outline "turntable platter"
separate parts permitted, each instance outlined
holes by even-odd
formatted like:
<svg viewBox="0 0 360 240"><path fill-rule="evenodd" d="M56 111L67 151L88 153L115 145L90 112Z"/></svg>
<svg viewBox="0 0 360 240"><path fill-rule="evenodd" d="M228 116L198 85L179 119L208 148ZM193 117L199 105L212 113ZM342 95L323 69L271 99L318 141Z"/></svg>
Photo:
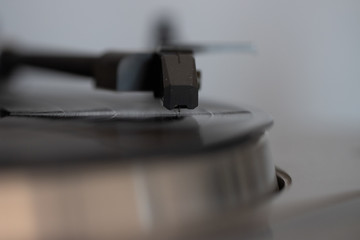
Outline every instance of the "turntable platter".
<svg viewBox="0 0 360 240"><path fill-rule="evenodd" d="M97 239L126 239L167 239L179 233L179 229L186 228L185 234L194 234L200 230L206 232L209 222L236 210L236 217L245 217L244 209L248 209L272 196L278 189L275 168L269 154L265 133L272 126L272 120L266 113L249 107L242 108L204 101L194 110L167 110L149 94L139 93L125 94L91 90L89 86L67 80L49 83L47 77L33 79L25 77L0 93L1 116L0 121L0 171L4 177L0 194L8 199L16 199L15 191L24 196L22 202L13 201L0 205L0 209L24 209L16 219L22 219L22 225L14 224L10 221L0 221L3 226L18 225L16 231L0 232L0 238L8 239L21 233L32 236L40 236L44 239L88 239L89 235ZM38 226L28 231L20 226L34 224ZM15 190L7 184L18 183Z"/></svg>
<svg viewBox="0 0 360 240"><path fill-rule="evenodd" d="M273 124L271 118L263 112L250 108L240 108L203 101L197 109L191 110L168 110L162 107L159 100L154 99L150 94L138 93L134 94L103 91L92 91L86 88L78 88L71 84L62 84L56 87L48 84L43 84L38 80L39 88L31 89L27 87L26 82L19 84L13 89L0 95L0 106L2 110L2 116L0 120L0 129L2 136L0 140L1 163L6 165L63 162L83 162L111 159L122 160L137 157L144 157L164 155L181 155L212 150L218 148L227 147L263 133Z"/></svg>

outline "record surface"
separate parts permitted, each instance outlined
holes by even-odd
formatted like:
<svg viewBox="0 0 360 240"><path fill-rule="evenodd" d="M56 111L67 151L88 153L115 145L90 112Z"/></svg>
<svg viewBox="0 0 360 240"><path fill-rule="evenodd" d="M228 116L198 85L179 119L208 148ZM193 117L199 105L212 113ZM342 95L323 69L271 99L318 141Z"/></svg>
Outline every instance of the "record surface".
<svg viewBox="0 0 360 240"><path fill-rule="evenodd" d="M164 155L178 155L196 153L223 147L246 140L250 137L261 134L272 125L272 120L266 113L250 108L241 108L202 101L197 109L191 110L174 110L170 111L162 107L160 100L154 99L150 93L119 93L92 89L89 85L61 76L61 80L37 75L14 82L10 87L2 87L0 98L0 106L1 110L0 127L1 136L0 141L0 164L4 166L27 165L38 163L66 163L113 160L122 160Z"/></svg>

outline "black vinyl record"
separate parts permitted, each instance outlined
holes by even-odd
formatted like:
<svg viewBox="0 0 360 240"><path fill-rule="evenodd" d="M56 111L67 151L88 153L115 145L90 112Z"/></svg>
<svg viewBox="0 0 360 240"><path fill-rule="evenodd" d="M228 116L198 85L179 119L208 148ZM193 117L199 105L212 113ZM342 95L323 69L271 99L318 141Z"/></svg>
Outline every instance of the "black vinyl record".
<svg viewBox="0 0 360 240"><path fill-rule="evenodd" d="M271 118L264 112L247 107L243 108L208 102L200 101L199 107L193 110L168 110L162 107L160 100L156 99L149 93L120 93L105 91L95 91L81 84L70 81L48 81L44 78L39 77L34 80L25 80L15 84L0 95L1 116L0 121L0 163L4 166L32 165L38 163L45 164L74 163L95 161L125 161L129 159L144 159L164 155L169 156L198 153L237 144L254 136L261 134L273 124Z"/></svg>

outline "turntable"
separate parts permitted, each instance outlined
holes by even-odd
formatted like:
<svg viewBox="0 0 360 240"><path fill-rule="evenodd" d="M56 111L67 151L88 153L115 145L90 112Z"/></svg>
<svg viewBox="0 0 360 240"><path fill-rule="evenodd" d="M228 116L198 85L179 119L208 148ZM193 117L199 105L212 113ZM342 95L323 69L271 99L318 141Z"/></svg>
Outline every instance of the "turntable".
<svg viewBox="0 0 360 240"><path fill-rule="evenodd" d="M286 239L290 236L295 239L302 239L294 225L313 233L306 223L306 215L298 217L302 210L312 212L322 194L313 194L307 199L298 191L291 191L291 177L284 171L274 166L268 146L267 133L273 123L272 118L264 112L249 106L235 106L199 99L200 73L196 68L194 55L206 48L198 45L174 45L163 41L155 51L140 53L111 52L100 56L55 54L17 49L4 49L1 56L2 84L0 98L1 115L0 122L0 147L1 191L0 210L5 213L0 219L0 239L236 239ZM326 218L335 219L334 214L347 223L359 223L359 200L349 204L337 206L325 210ZM32 66L76 74L81 76L60 75L28 69L17 69L23 66ZM234 46L239 50L252 51L251 46L246 44ZM345 230L356 236L357 230L347 224ZM321 214L309 219L324 220ZM342 214L350 209L356 209L350 215ZM93 79L98 90L94 90L90 83ZM329 202L337 202L332 198L327 198ZM331 219L327 227L334 224ZM305 199L300 205L298 199Z"/></svg>

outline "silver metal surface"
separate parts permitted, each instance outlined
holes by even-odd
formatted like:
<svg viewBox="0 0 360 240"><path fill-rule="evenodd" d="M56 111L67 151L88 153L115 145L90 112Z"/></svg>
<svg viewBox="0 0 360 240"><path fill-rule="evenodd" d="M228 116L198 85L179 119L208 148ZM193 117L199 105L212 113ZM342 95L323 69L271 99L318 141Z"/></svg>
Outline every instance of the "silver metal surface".
<svg viewBox="0 0 360 240"><path fill-rule="evenodd" d="M37 238L44 239L62 239L85 238L89 239L134 238L148 239L152 236L163 237L176 236L176 230L193 226L233 210L260 204L274 194L278 188L275 173L275 169L268 152L266 141L264 136L249 142L223 150L200 154L185 158L171 159L158 159L154 162L148 161L141 164L109 164L87 167L38 170L18 170L6 171L2 176L0 191L1 196L8 198L14 197L14 191L23 196L22 202L10 202L6 204L0 204L0 210L13 209L26 209L18 213L18 218L23 226L34 224L32 240ZM17 236L27 230L19 225L17 231L11 232L0 231L1 238ZM13 222L0 222L3 226ZM19 185L10 187L15 182Z"/></svg>

